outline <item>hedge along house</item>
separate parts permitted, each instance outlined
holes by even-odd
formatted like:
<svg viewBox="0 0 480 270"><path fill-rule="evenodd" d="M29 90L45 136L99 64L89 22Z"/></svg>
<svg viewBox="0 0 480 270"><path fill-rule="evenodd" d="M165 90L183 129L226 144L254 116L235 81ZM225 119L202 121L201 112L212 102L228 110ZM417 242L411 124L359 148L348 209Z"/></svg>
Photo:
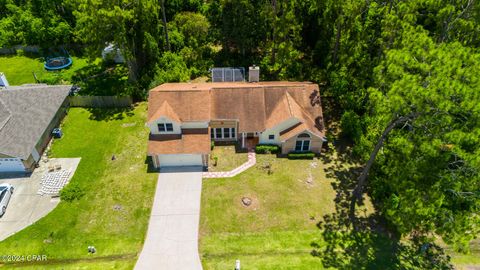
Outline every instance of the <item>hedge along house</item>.
<svg viewBox="0 0 480 270"><path fill-rule="evenodd" d="M10 173L31 172L40 158L51 137L51 133L54 128L58 126L65 113L68 106L68 96L71 86L67 85L48 86L46 85L26 85L24 86L11 86L4 88L0 88L0 173Z"/></svg>
<svg viewBox="0 0 480 270"><path fill-rule="evenodd" d="M273 144L281 146L282 153L311 151L315 153L320 153L324 139L324 131L323 118L318 85L307 82L260 82L256 83L240 82L216 82L212 83L169 83L158 86L150 91L148 102L148 116L147 125L151 131L148 144L148 155L151 156L155 167L159 168L173 166L207 166L208 158L212 140L216 142L236 142L243 148L250 148L258 144Z"/></svg>

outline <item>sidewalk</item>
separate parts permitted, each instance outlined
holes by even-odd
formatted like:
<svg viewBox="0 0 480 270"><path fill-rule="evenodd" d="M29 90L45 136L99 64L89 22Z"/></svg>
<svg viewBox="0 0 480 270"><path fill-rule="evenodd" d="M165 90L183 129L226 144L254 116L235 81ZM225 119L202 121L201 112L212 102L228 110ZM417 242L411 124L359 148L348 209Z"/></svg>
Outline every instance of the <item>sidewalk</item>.
<svg viewBox="0 0 480 270"><path fill-rule="evenodd" d="M235 176L244 171L248 169L256 164L256 155L254 151L250 150L248 153L248 161L244 163L240 166L230 171L222 172L203 172L202 178L226 178Z"/></svg>

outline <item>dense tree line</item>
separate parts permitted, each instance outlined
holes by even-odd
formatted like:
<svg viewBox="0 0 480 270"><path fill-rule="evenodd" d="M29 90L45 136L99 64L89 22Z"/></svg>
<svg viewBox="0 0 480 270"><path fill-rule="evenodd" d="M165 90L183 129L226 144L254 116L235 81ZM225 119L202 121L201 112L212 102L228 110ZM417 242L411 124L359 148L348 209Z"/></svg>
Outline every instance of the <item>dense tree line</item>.
<svg viewBox="0 0 480 270"><path fill-rule="evenodd" d="M480 228L480 97L479 75L480 71L480 2L472 0L303 0L206 0L119 0L0 0L0 47L18 44L32 44L44 46L79 43L85 46L87 55L97 57L106 43L116 43L126 58L130 81L142 94L150 87L169 81L183 81L207 74L212 66L238 66L261 65L264 80L308 80L325 83L322 95L332 97L344 113L341 118L343 134L353 140L357 157L367 162L352 200L352 214L364 191L368 192L382 214L401 236L420 235L431 241L431 235L440 235L445 241L465 250L469 241L478 235Z"/></svg>

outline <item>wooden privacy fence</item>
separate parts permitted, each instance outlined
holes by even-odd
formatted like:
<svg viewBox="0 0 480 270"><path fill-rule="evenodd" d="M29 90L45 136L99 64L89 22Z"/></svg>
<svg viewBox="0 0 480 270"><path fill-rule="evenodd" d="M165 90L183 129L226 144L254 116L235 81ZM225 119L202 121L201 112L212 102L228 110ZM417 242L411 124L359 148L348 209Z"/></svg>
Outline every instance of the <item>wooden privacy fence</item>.
<svg viewBox="0 0 480 270"><path fill-rule="evenodd" d="M131 97L127 96L120 97L112 96L70 96L70 107L93 107L97 108L110 107L128 107L132 105L133 101Z"/></svg>

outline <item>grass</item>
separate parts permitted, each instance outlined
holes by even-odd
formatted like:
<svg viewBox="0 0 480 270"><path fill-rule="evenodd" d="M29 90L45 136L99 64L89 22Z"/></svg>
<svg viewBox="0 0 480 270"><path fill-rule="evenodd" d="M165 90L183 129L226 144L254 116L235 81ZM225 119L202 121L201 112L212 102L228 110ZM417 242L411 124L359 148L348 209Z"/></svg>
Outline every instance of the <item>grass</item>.
<svg viewBox="0 0 480 270"><path fill-rule="evenodd" d="M319 219L323 216L334 211L335 206L333 200L335 193L331 185L331 179L327 178L323 170L317 167L322 166L320 161L310 160L292 160L276 158L272 155L257 155L257 164L252 168L232 178L204 180L202 194L201 235L221 233L247 233L260 231L285 230L314 230ZM252 205L248 207L243 206L241 202L242 197L250 197L253 201ZM270 163L274 173L269 175L262 167ZM311 179L311 183L306 182Z"/></svg>
<svg viewBox="0 0 480 270"><path fill-rule="evenodd" d="M87 60L83 58L73 57L73 64L69 68L58 71L47 71L44 67L44 60L41 56L31 57L15 55L0 56L0 72L4 73L10 85L18 85L30 83L36 83L33 74L34 72L40 81L48 83L70 83L75 73L80 69L88 65Z"/></svg>
<svg viewBox="0 0 480 270"><path fill-rule="evenodd" d="M468 254L459 253L452 250L451 248L447 247L447 252L451 257L454 264L459 270L468 269L467 266L480 266L480 239L477 238L470 243L470 253Z"/></svg>
<svg viewBox="0 0 480 270"><path fill-rule="evenodd" d="M317 240L322 235L316 226L324 215L332 213L335 209L334 198L336 194L332 187L332 180L326 176L321 161L279 159L272 155L257 155L257 165L250 169L232 178L205 180L203 184L200 229L200 252L204 269L223 269L232 268L235 258L241 259L245 269L322 269L318 259L310 255L312 249L311 242ZM243 206L241 202L242 197L250 197L253 201L249 207ZM264 168L269 163L274 173L268 174Z"/></svg>
<svg viewBox="0 0 480 270"><path fill-rule="evenodd" d="M235 146L215 146L211 153L210 158L218 157L217 166L213 166L214 160L210 160L210 164L209 171L229 171L234 169L238 167L244 163L248 161L247 153L236 153Z"/></svg>
<svg viewBox="0 0 480 270"><path fill-rule="evenodd" d="M44 59L38 55L31 56L15 55L7 55L5 56L0 56L0 71L5 74L10 85L19 85L31 83L36 83L33 73L35 73L40 83L53 84L73 84L78 85L82 88L81 95L97 95L101 96L120 95L128 95L132 91L132 87L128 81L128 69L122 65L106 65L100 58L92 62L88 62L86 58L81 58L72 56L73 64L68 68L57 71L47 71L44 67Z"/></svg>
<svg viewBox="0 0 480 270"><path fill-rule="evenodd" d="M232 178L218 179L205 179L203 183L200 228L200 241L199 248L204 270L221 269L232 269L236 259L241 259L242 269L393 269L400 258L395 254L396 244L383 233L376 233L368 230L356 233L345 231L341 224L331 220L323 220L323 216L334 217L339 205L335 201L337 197L337 190L348 177L345 173L354 167L334 153L323 161L278 159L271 155L257 155L257 165L241 174ZM447 248L447 252L458 269L465 269L469 266L480 264L479 241L475 241L471 246L472 254L459 254ZM368 218L374 211L370 199L365 195L365 205L358 208L358 217ZM247 207L241 204L242 197L253 198L253 204ZM274 174L268 174L265 168L270 163ZM321 230L316 226L322 223Z"/></svg>
<svg viewBox="0 0 480 270"><path fill-rule="evenodd" d="M157 177L157 173L148 173L145 161L148 132L144 125L146 116L146 106L144 102L131 111L119 110L93 110L94 114L85 109L71 109L63 124L64 137L54 142L51 153L52 157L82 157L72 182L80 185L87 192L81 199L71 202L62 202L49 214L34 224L0 243L1 254L42 254L48 257L47 265L38 266L34 268L69 269L111 269L116 268L131 269L142 247L148 223ZM88 245L94 245L98 251L93 256L86 251ZM23 266L33 269L31 265L16 264L7 266L17 268ZM112 155L116 155L116 160L111 160ZM120 206L120 210L116 210L114 206ZM105 119L100 121L95 119Z"/></svg>

